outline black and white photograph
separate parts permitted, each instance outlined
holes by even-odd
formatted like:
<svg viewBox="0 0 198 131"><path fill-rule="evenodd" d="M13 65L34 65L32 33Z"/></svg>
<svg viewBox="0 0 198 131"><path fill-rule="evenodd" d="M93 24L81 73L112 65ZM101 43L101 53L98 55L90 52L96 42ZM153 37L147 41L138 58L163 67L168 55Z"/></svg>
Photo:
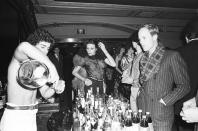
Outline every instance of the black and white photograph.
<svg viewBox="0 0 198 131"><path fill-rule="evenodd" d="M198 0L1 0L0 3L0 77L0 131L198 131Z"/></svg>

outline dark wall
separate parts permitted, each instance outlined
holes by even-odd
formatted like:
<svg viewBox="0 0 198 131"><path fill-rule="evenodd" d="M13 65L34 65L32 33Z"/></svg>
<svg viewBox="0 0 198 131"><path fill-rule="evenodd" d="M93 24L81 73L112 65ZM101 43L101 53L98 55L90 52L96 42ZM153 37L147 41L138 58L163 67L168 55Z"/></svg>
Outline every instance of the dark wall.
<svg viewBox="0 0 198 131"><path fill-rule="evenodd" d="M0 62L0 76L2 80L2 77L6 77L7 73L7 68L12 56L14 50L18 44L18 16L15 10L11 7L7 1L8 0L1 0L0 3Z"/></svg>

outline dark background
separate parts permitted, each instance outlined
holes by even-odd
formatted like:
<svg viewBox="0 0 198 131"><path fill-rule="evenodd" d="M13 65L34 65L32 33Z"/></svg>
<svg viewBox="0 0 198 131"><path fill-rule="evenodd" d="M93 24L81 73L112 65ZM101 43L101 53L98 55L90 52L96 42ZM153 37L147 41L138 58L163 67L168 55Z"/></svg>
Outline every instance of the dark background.
<svg viewBox="0 0 198 131"><path fill-rule="evenodd" d="M0 3L0 62L0 75L1 79L5 79L7 72L7 68L12 56L14 50L18 44L19 39L18 38L18 28L19 30L18 23L18 15L17 13L10 5L6 0L1 0Z"/></svg>

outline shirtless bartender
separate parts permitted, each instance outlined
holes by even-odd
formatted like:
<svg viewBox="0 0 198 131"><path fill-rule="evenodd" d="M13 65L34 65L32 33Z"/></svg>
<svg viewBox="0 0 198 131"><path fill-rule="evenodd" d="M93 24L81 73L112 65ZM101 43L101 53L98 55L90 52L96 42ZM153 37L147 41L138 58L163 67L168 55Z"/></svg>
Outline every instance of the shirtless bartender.
<svg viewBox="0 0 198 131"><path fill-rule="evenodd" d="M55 67L51 62L47 56L49 50L54 42L54 39L50 33L42 29L38 29L28 37L27 42L23 42L19 44L15 51L12 59L9 65L8 70L8 86L7 90L8 98L7 105L5 109L4 113L0 122L0 131L37 131L36 118L36 114L38 110L38 103L36 98L37 90L39 90L41 95L46 99L50 98L56 93L63 93L65 86L65 82L59 79L59 77ZM44 64L45 64L49 71L49 77L46 83L55 83L53 84L45 84L37 89L37 87L31 88L24 88L17 80L18 72L23 62L29 60L35 60Z"/></svg>

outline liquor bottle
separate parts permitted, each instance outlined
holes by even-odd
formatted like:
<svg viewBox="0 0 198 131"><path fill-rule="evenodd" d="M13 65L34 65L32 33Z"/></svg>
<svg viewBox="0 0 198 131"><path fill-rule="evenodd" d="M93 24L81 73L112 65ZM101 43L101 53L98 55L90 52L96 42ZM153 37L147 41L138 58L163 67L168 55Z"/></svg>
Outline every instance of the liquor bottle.
<svg viewBox="0 0 198 131"><path fill-rule="evenodd" d="M141 122L142 118L142 109L139 109L138 112L138 116Z"/></svg>
<svg viewBox="0 0 198 131"><path fill-rule="evenodd" d="M2 82L0 80L0 108L1 110L4 106L6 102L6 91L4 90Z"/></svg>
<svg viewBox="0 0 198 131"><path fill-rule="evenodd" d="M152 119L150 113L151 112L146 112L146 119L148 123L149 129L149 131L154 131L153 124L152 123Z"/></svg>
<svg viewBox="0 0 198 131"><path fill-rule="evenodd" d="M127 110L125 116L125 131L128 131L132 130L132 110Z"/></svg>
<svg viewBox="0 0 198 131"><path fill-rule="evenodd" d="M80 122L79 115L79 111L77 107L77 105L76 105L73 110L73 128L71 128L75 131L80 131Z"/></svg>
<svg viewBox="0 0 198 131"><path fill-rule="evenodd" d="M97 90L96 94L94 102L95 100L94 105L94 107L97 112L99 109L99 97L100 99L99 91L99 87L97 87Z"/></svg>
<svg viewBox="0 0 198 131"><path fill-rule="evenodd" d="M143 114L142 119L140 123L140 131L149 131L148 122L147 123L146 115L144 115Z"/></svg>
<svg viewBox="0 0 198 131"><path fill-rule="evenodd" d="M111 115L109 109L107 109L105 118L104 123L104 130L107 131L111 131L111 126L112 122Z"/></svg>
<svg viewBox="0 0 198 131"><path fill-rule="evenodd" d="M90 99L89 94L90 94L90 90L88 90L86 94L86 101L87 103L91 100L88 99Z"/></svg>
<svg viewBox="0 0 198 131"><path fill-rule="evenodd" d="M122 131L122 127L123 129L121 122L119 120L119 111L116 111L113 116L112 124L111 129L113 131Z"/></svg>
<svg viewBox="0 0 198 131"><path fill-rule="evenodd" d="M138 116L138 114L139 113L135 112L133 114L132 120L133 130L135 131L139 131L140 125L140 120Z"/></svg>
<svg viewBox="0 0 198 131"><path fill-rule="evenodd" d="M91 129L92 130L96 130L98 126L98 119L95 114L93 108L92 109L90 115Z"/></svg>
<svg viewBox="0 0 198 131"><path fill-rule="evenodd" d="M90 97L91 107L94 107L94 96L92 86L90 89Z"/></svg>
<svg viewBox="0 0 198 131"><path fill-rule="evenodd" d="M91 125L90 114L86 114L86 121L84 127L85 131L90 131L91 129Z"/></svg>
<svg viewBox="0 0 198 131"><path fill-rule="evenodd" d="M97 131L102 131L104 122L103 113L102 111L101 113L99 109L98 116L98 124Z"/></svg>

